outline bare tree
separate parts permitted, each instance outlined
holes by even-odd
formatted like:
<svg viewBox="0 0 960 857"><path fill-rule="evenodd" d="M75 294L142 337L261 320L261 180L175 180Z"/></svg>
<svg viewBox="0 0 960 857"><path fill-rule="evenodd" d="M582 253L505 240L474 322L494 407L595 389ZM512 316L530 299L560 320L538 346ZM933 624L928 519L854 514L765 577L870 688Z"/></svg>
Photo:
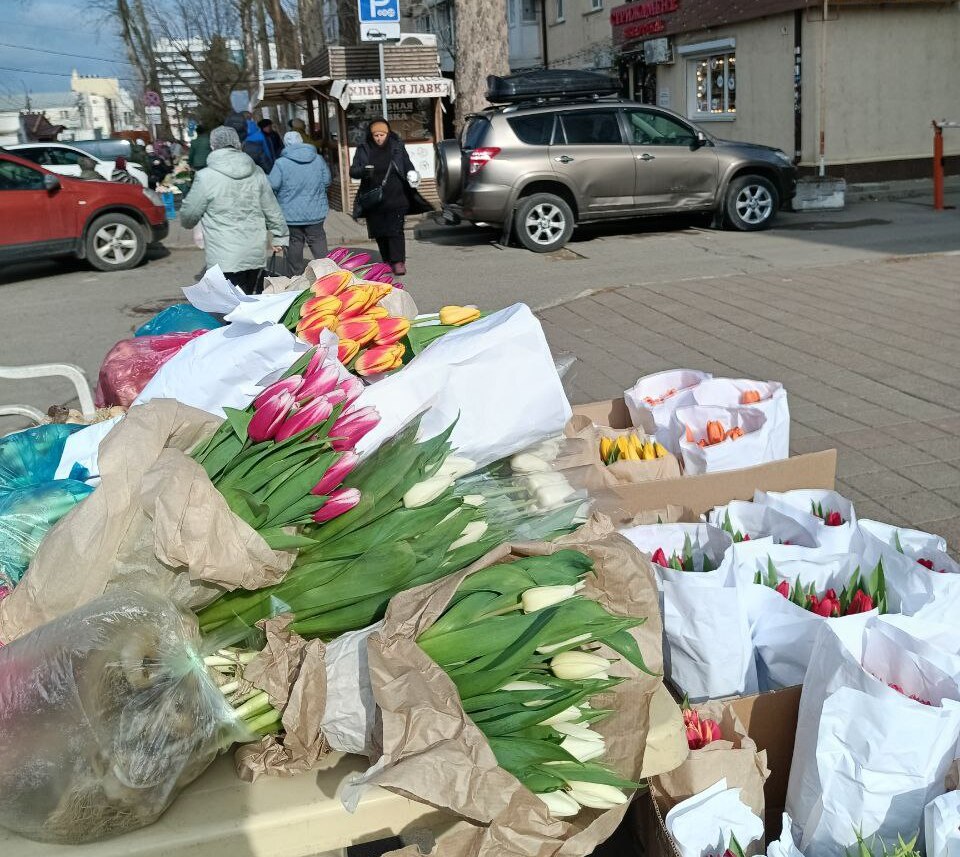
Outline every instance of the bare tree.
<svg viewBox="0 0 960 857"><path fill-rule="evenodd" d="M486 107L486 79L488 75L504 75L509 73L509 51L506 0L457 0L455 12L456 74L457 83L456 124L461 129L465 117Z"/></svg>
<svg viewBox="0 0 960 857"><path fill-rule="evenodd" d="M158 68L154 51L154 38L142 0L105 0L105 6L108 11L115 12L128 57L145 89L159 92L160 86ZM170 125L167 105L161 103L161 128L169 133Z"/></svg>

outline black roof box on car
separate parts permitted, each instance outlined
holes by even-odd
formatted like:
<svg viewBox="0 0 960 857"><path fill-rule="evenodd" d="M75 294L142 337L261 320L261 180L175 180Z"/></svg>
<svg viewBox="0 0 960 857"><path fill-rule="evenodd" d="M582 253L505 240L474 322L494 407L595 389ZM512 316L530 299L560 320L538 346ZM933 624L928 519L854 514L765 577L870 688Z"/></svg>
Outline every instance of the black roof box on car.
<svg viewBox="0 0 960 857"><path fill-rule="evenodd" d="M620 89L619 81L606 75L588 71L548 69L519 73L504 77L491 75L487 77L487 100L492 104L505 104L543 99L598 97L616 94Z"/></svg>

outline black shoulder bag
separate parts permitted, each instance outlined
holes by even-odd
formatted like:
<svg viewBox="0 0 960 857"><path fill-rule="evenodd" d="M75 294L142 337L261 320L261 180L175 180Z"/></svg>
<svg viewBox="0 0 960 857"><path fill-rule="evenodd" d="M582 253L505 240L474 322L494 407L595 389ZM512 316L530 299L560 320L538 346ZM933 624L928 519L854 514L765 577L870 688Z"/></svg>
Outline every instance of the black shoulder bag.
<svg viewBox="0 0 960 857"><path fill-rule="evenodd" d="M394 165L392 159L383 180L379 185L366 191L358 193L357 200L361 214L366 214L380 206L382 204L384 195L384 189Z"/></svg>

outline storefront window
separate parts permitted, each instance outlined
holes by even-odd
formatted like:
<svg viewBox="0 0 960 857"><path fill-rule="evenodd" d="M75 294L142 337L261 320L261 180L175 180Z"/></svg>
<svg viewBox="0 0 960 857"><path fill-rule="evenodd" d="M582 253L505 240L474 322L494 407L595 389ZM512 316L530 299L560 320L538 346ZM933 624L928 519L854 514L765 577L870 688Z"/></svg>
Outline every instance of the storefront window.
<svg viewBox="0 0 960 857"><path fill-rule="evenodd" d="M392 128L404 142L433 142L433 100L426 98L418 99L388 100L388 119ZM369 122L381 116L382 110L380 100L355 102L347 108L347 133L349 146L356 146L365 139Z"/></svg>
<svg viewBox="0 0 960 857"><path fill-rule="evenodd" d="M695 92L694 111L699 116L734 116L736 112L736 76L735 53L725 53L692 59L691 64L695 78Z"/></svg>

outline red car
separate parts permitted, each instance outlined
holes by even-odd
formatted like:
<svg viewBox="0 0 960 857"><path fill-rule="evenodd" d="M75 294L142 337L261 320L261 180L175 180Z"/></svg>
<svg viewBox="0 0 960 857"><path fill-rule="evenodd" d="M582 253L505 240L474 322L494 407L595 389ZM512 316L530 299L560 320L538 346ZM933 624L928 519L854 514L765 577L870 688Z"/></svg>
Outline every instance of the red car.
<svg viewBox="0 0 960 857"><path fill-rule="evenodd" d="M82 180L56 174L0 148L0 264L67 255L84 258L101 271L126 270L141 263L149 244L164 239L169 231L163 204L157 194L138 185L104 181Z"/></svg>

